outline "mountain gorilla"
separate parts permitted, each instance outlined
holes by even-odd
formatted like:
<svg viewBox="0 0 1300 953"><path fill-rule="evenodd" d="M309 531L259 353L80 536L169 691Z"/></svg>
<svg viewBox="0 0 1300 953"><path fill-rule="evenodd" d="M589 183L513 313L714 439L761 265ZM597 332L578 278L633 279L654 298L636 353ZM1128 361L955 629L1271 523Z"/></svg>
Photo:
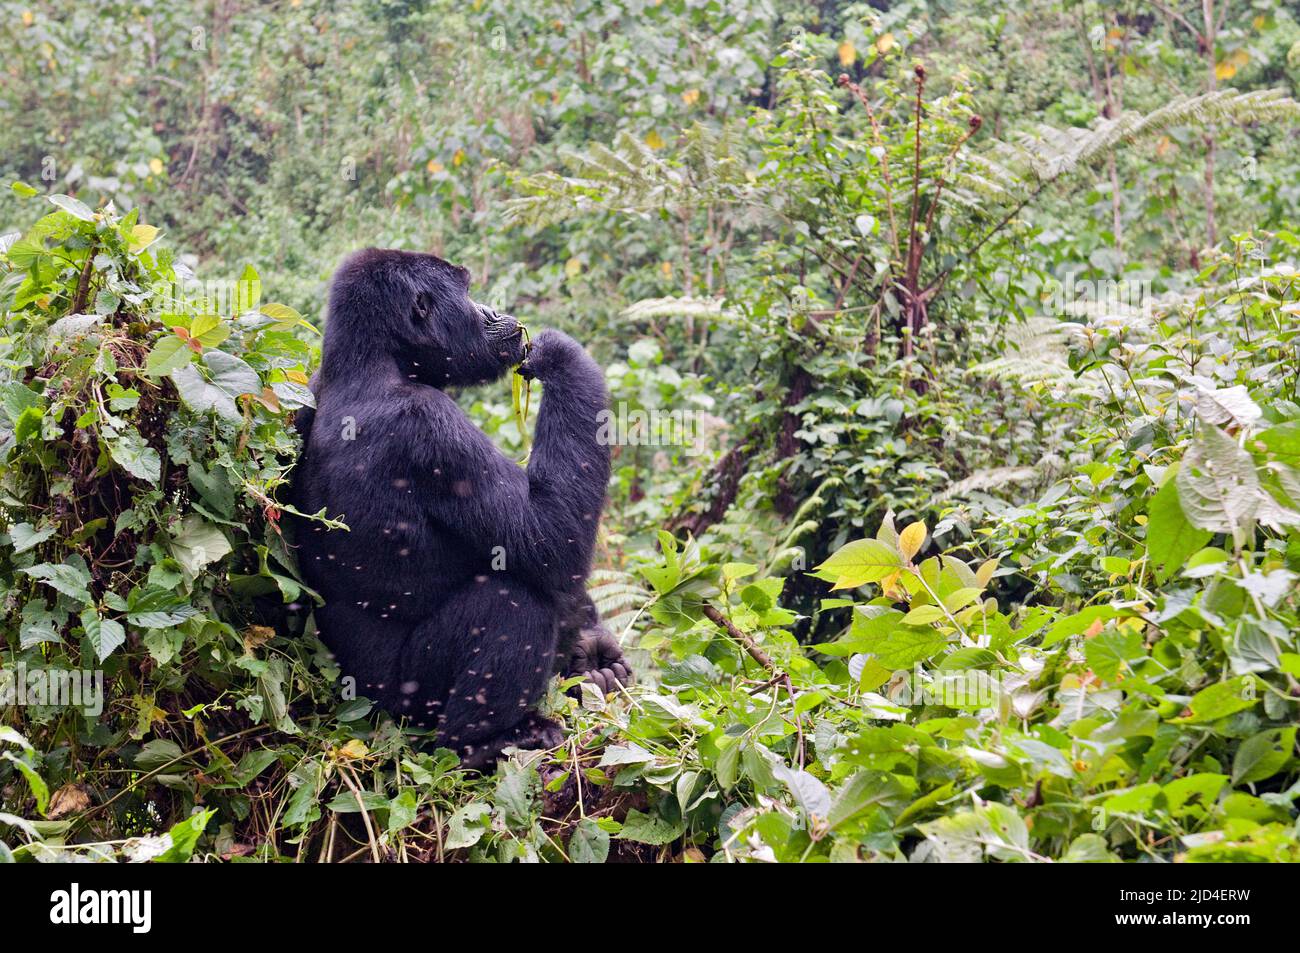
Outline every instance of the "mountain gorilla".
<svg viewBox="0 0 1300 953"><path fill-rule="evenodd" d="M469 272L432 255L370 248L347 257L333 278L320 372L313 382L318 410L298 413L306 446L293 483L296 507L344 520L350 531L330 531L313 522L295 520L299 562L307 580L326 600L317 614L321 636L359 692L420 727L436 727L439 743L458 750L469 767L490 766L504 746L550 747L561 741L558 726L533 711L552 673L585 674L604 691L630 681L617 641L601 625L584 588L610 472L609 449L597 440L598 414L608 405L602 371L573 339L557 331L543 331L526 352L519 323L469 299ZM522 362L520 372L545 384L527 471L503 455L461 410L445 389L494 381Z"/></svg>

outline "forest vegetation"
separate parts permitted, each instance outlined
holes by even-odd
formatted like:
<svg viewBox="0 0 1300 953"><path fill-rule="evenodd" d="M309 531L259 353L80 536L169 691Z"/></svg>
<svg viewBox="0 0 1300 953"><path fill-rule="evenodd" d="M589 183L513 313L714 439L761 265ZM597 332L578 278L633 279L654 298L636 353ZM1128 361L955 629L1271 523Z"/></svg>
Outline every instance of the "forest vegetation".
<svg viewBox="0 0 1300 953"><path fill-rule="evenodd" d="M0 664L47 685L95 672L102 698L0 697L0 861L73 859L302 862L1300 861L1300 12L1286 0L526 0L125 0L0 2ZM286 527L300 409L311 406L328 278L346 253L370 245L432 252L471 269L474 296L528 324L572 333L604 367L618 436L590 594L639 673L636 686L606 695L556 678L543 707L565 727L560 747L514 753L492 774L477 774L337 682ZM460 392L459 404L509 454L523 458L535 417L505 382Z"/></svg>

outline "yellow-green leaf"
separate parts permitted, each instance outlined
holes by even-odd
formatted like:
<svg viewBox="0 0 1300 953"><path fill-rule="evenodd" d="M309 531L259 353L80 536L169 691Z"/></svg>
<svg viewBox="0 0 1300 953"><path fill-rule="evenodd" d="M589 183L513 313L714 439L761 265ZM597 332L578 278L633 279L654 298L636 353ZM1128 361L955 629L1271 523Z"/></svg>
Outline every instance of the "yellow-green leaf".
<svg viewBox="0 0 1300 953"><path fill-rule="evenodd" d="M899 547L905 561L910 562L924 544L927 534L927 528L923 522L914 522L905 528L899 535Z"/></svg>
<svg viewBox="0 0 1300 953"><path fill-rule="evenodd" d="M128 241L129 250L134 254L138 254L147 248L158 238L160 231L157 227L145 224L137 224L131 229Z"/></svg>
<svg viewBox="0 0 1300 953"><path fill-rule="evenodd" d="M819 566L817 570L837 579L832 589L856 588L862 584L883 580L901 565L900 554L874 539L863 539L848 543Z"/></svg>
<svg viewBox="0 0 1300 953"><path fill-rule="evenodd" d="M933 605L921 605L909 611L902 620L903 624L916 626L927 625L946 618L944 611L940 607Z"/></svg>

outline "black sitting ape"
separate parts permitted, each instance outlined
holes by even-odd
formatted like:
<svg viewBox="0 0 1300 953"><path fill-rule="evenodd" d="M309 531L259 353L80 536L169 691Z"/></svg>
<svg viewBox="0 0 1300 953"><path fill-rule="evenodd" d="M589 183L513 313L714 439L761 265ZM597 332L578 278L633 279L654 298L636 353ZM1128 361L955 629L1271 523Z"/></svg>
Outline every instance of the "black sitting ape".
<svg viewBox="0 0 1300 953"><path fill-rule="evenodd" d="M599 413L608 405L601 369L572 338L553 330L539 334L526 355L519 323L469 299L469 272L432 255L370 248L347 257L333 278L320 372L313 382L318 408L298 418L307 443L294 480L294 503L306 513L322 510L347 523L349 531L327 531L318 523L295 521L299 561L306 578L326 599L317 616L321 636L359 692L419 726L437 727L439 742L460 751L469 767L489 766L504 746L548 747L560 742L558 727L533 711L553 672L584 673L605 691L630 681L617 641L602 627L585 588L610 471L609 449L597 439ZM523 361L520 372L545 383L527 470L510 460L470 421L444 389L493 381Z"/></svg>

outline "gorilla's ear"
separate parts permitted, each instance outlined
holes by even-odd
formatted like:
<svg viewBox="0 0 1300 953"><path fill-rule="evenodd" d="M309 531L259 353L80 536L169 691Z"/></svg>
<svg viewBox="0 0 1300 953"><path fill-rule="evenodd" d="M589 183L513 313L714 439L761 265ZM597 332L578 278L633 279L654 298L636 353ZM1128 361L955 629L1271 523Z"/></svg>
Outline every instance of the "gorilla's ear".
<svg viewBox="0 0 1300 953"><path fill-rule="evenodd" d="M445 347L447 330L440 318L439 299L434 291L423 289L416 292L412 299L409 320L418 340L428 343L440 348Z"/></svg>
<svg viewBox="0 0 1300 953"><path fill-rule="evenodd" d="M412 321L421 327L432 326L436 317L435 298L428 290L420 290L415 296L413 303L413 307Z"/></svg>

